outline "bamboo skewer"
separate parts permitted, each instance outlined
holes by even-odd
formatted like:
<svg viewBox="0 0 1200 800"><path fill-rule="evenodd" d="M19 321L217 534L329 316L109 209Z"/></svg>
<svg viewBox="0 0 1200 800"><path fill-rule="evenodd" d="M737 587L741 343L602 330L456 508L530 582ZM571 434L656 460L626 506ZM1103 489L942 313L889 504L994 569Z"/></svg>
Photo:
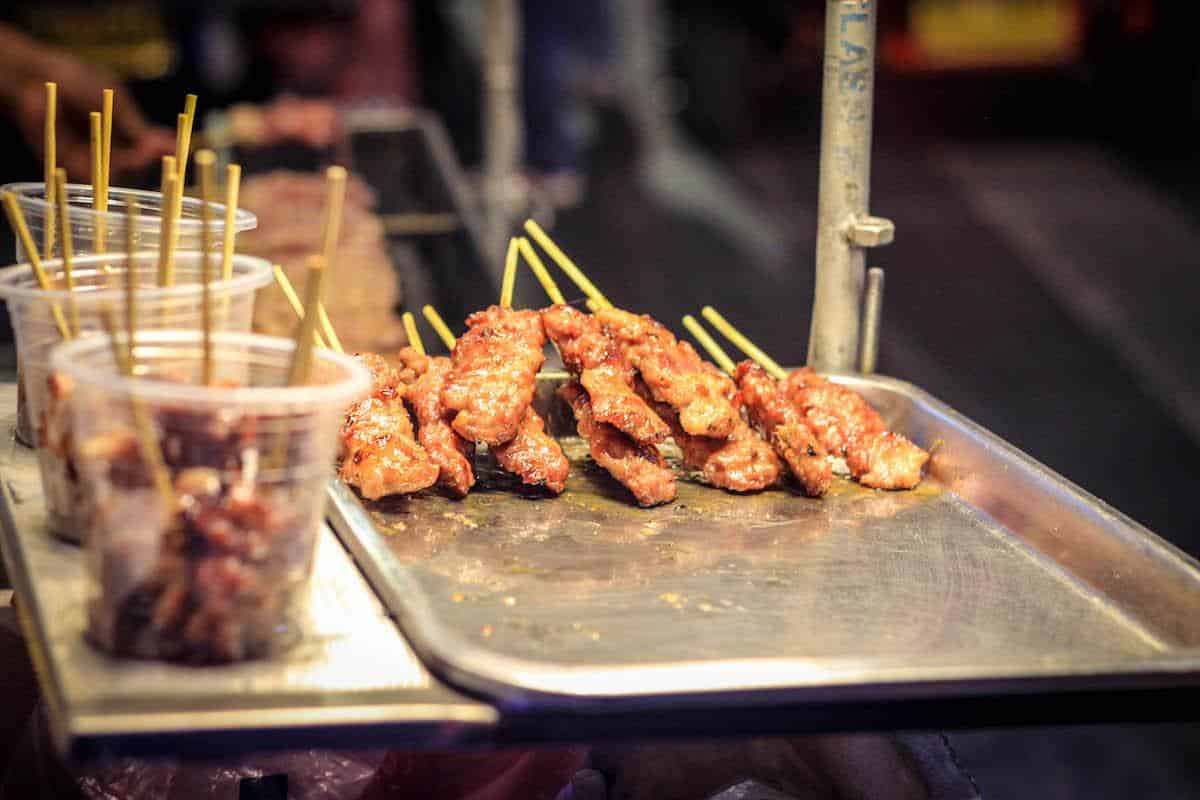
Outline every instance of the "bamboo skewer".
<svg viewBox="0 0 1200 800"><path fill-rule="evenodd" d="M48 205L46 212L45 225L43 236L43 255L46 260L53 258L55 241L56 176L57 172L56 137L57 84L53 82L46 82L45 88L44 157L44 197Z"/></svg>
<svg viewBox="0 0 1200 800"><path fill-rule="evenodd" d="M58 213L62 228L62 255L63 271L68 298L69 327L72 337L78 335L80 326L77 302L74 297L75 283L73 271L73 236L70 225L69 202L66 170L59 168L55 175L55 196Z"/></svg>
<svg viewBox="0 0 1200 800"><path fill-rule="evenodd" d="M535 221L529 219L524 224L525 229L530 235L551 257L564 273L584 292L586 296L592 299L603 309L614 307L594 284L588 279L578 267L553 241Z"/></svg>
<svg viewBox="0 0 1200 800"><path fill-rule="evenodd" d="M728 340L770 374L778 380L783 380L787 378L787 372L764 352L754 344L710 306L705 306L702 310L703 317Z"/></svg>
<svg viewBox="0 0 1200 800"><path fill-rule="evenodd" d="M519 237L517 242L520 253L543 288L552 303L558 305L565 304L565 299L543 262L525 237Z"/></svg>
<svg viewBox="0 0 1200 800"><path fill-rule="evenodd" d="M422 355L428 355L419 331L415 323L415 316L410 312L405 312L402 316L404 325L409 341L409 345L415 350Z"/></svg>
<svg viewBox="0 0 1200 800"><path fill-rule="evenodd" d="M222 247L221 279L227 281L233 278L233 262L235 227L240 187L241 167L236 164L229 164L226 169L225 198L225 212Z"/></svg>
<svg viewBox="0 0 1200 800"><path fill-rule="evenodd" d="M402 321L410 347L417 351L420 355L426 355L426 351L415 324L415 319L411 312L404 312L402 316Z"/></svg>
<svg viewBox="0 0 1200 800"><path fill-rule="evenodd" d="M338 353L345 353L344 349L337 335L323 303L317 306L317 321L321 331L325 339L329 343L329 347Z"/></svg>
<svg viewBox="0 0 1200 800"><path fill-rule="evenodd" d="M108 192L111 185L111 159L114 103L114 89L105 89L102 93L102 178L104 189L104 210L108 209Z"/></svg>
<svg viewBox="0 0 1200 800"><path fill-rule="evenodd" d="M506 252L500 299L500 307L510 309L512 306L512 299L515 286L515 277L519 251L517 238L511 238Z"/></svg>
<svg viewBox="0 0 1200 800"><path fill-rule="evenodd" d="M295 338L296 344L292 363L289 370L288 386L297 386L306 384L311 376L313 343L316 330L317 308L320 303L323 285L324 261L321 256L311 256L308 261L308 272L305 289L304 315L298 325Z"/></svg>
<svg viewBox="0 0 1200 800"><path fill-rule="evenodd" d="M215 157L211 150L200 150L195 159L199 179L201 206L201 267L203 351L202 378L204 385L213 385L214 367L212 346L213 310L211 282L212 282L211 209L212 185Z"/></svg>
<svg viewBox="0 0 1200 800"><path fill-rule="evenodd" d="M125 276L125 322L128 339L129 367L132 373L136 371L136 358L134 342L137 320L137 272L134 256L137 244L136 237L137 211L136 204L131 197L125 204L125 247L126 253Z"/></svg>
<svg viewBox="0 0 1200 800"><path fill-rule="evenodd" d="M159 286L166 287L174 284L174 241L175 219L172 211L175 195L180 189L176 167L176 159L169 155L162 158L162 173L158 272L157 281Z"/></svg>
<svg viewBox="0 0 1200 800"><path fill-rule="evenodd" d="M456 345L456 339L443 319L437 311L430 305L425 305L422 310L423 314L448 349L452 351Z"/></svg>
<svg viewBox="0 0 1200 800"><path fill-rule="evenodd" d="M44 270L41 259L16 198L11 192L5 192L0 200L3 204L10 224L28 258L38 286L44 290L52 290L54 287ZM69 325L57 303L51 303L51 311L55 324L64 340L72 339Z"/></svg>
<svg viewBox="0 0 1200 800"><path fill-rule="evenodd" d="M331 271L336 268L336 248L340 235L340 230L345 198L347 179L347 172L344 167L332 166L326 170L327 195L323 222L321 242L321 254L325 264L324 270ZM316 309L317 319L325 339L336 352L342 353L344 351L322 302Z"/></svg>
<svg viewBox="0 0 1200 800"><path fill-rule="evenodd" d="M692 315L688 314L682 318L683 325L700 344L716 364L729 375L733 375L736 369L734 362Z"/></svg>
<svg viewBox="0 0 1200 800"><path fill-rule="evenodd" d="M131 385L130 394L135 430L141 456L151 474L152 480L156 490L168 510L174 510L176 503L174 489L150 418ZM114 360L120 372L130 379L134 378L133 331L126 331L126 346L122 347L116 322L110 308L104 307L100 311L102 320L109 338Z"/></svg>
<svg viewBox="0 0 1200 800"><path fill-rule="evenodd" d="M276 263L273 267L273 273L276 281L296 316L298 321L304 319L305 311L302 301L281 266ZM327 344L319 331L314 331L315 343L322 348L329 349Z"/></svg>
<svg viewBox="0 0 1200 800"><path fill-rule="evenodd" d="M89 117L91 161L92 206L95 211L100 211L103 203L103 157L102 134L102 121L100 112L90 112ZM103 254L106 250L105 221L102 215L96 215L93 231L93 252Z"/></svg>

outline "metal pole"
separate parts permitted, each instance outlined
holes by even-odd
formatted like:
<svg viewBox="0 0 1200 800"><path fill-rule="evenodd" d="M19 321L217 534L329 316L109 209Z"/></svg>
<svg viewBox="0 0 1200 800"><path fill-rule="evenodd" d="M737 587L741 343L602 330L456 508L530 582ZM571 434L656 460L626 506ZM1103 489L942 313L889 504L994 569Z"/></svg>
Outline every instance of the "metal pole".
<svg viewBox="0 0 1200 800"><path fill-rule="evenodd" d="M868 270L861 333L861 349L859 369L865 375L873 374L876 369L878 357L879 332L880 328L884 287L884 270L876 267Z"/></svg>
<svg viewBox="0 0 1200 800"><path fill-rule="evenodd" d="M490 266L499 273L511 227L512 192L515 185L513 178L520 167L523 151L523 138L520 123L523 117L519 109L520 13L516 0L486 0L483 37L484 67L485 184L484 188L486 257Z"/></svg>
<svg viewBox="0 0 1200 800"><path fill-rule="evenodd" d="M852 371L857 367L865 262L864 248L887 244L894 238L894 225L888 220L868 215L877 9L876 0L828 0L826 18L815 294L807 364L819 371Z"/></svg>

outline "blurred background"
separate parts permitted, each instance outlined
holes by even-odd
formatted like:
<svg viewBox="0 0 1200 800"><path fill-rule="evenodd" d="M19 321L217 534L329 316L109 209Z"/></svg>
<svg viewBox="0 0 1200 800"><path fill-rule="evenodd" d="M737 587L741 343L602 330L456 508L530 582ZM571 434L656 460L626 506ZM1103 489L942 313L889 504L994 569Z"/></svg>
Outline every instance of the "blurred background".
<svg viewBox="0 0 1200 800"><path fill-rule="evenodd" d="M0 182L41 179L41 84L60 81L60 159L76 181L87 181L86 136L71 138L107 85L119 84L114 184L157 187L158 157L174 146L174 121L187 91L200 95L199 139L245 166L244 203L263 218L244 248L287 262L315 232L320 168L343 162L358 176L359 233L330 304L349 326L362 297L387 284L386 321L363 321L362 346L388 346L399 336L394 309L432 302L455 320L497 296L499 268L486 204L503 204L508 220L534 214L615 302L675 322L711 302L784 363L805 359L813 286L824 3L807 1L527 0L517 3L514 118L486 102L484 65L503 54L504 31L489 0L115 0L4 0L0 20ZM1200 254L1200 61L1195 4L1147 0L881 0L871 209L897 223L896 243L869 254L887 273L880 371L914 382L1186 550L1200 555L1200 508L1188 502L1200 479ZM1196 793L1197 726L1090 727L954 734L953 741L990 796L1182 796ZM511 157L499 186L487 170L489 149ZM533 281L524 281L518 299L540 303Z"/></svg>

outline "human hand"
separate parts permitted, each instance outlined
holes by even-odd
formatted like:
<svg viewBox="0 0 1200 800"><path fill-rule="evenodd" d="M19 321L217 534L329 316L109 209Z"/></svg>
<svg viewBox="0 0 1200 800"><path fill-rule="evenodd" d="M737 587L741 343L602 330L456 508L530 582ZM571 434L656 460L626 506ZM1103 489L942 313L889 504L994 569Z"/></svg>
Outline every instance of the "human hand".
<svg viewBox="0 0 1200 800"><path fill-rule="evenodd" d="M113 129L110 176L115 181L123 172L139 170L174 150L174 132L148 124L130 93L106 70L80 61L67 52L38 43L12 28L0 24L0 74L6 74L6 80L0 83L0 109L9 115L38 158L44 158L45 81L58 83L56 154L58 166L66 169L72 180L86 182L90 180L89 112L100 110L103 89L114 89Z"/></svg>

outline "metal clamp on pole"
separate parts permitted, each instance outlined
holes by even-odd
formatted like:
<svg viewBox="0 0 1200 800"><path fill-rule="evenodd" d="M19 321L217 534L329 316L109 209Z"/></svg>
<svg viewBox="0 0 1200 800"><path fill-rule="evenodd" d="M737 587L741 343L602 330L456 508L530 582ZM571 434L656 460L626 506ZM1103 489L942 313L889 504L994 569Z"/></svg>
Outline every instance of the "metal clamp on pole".
<svg viewBox="0 0 1200 800"><path fill-rule="evenodd" d="M876 0L830 0L827 4L823 87L815 293L807 363L819 371L855 371L861 350L859 343L866 261L864 248L885 245L894 239L895 226L891 221L868 214L877 10Z"/></svg>

